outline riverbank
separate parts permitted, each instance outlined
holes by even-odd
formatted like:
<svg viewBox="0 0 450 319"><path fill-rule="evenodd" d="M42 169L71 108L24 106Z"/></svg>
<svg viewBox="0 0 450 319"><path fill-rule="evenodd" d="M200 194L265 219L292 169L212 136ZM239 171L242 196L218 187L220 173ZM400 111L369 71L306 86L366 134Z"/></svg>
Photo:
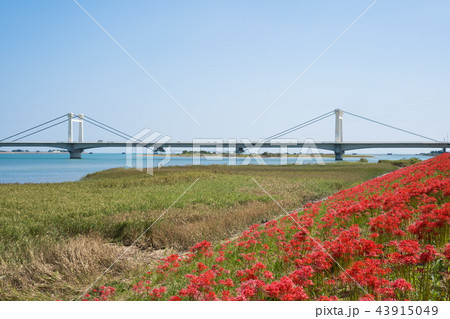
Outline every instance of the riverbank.
<svg viewBox="0 0 450 319"><path fill-rule="evenodd" d="M26 154L22 153L10 154L0 153L0 183L54 183L80 180L85 175L112 168L125 167L127 164L127 155L119 153L83 153L82 159L69 159L68 153L34 154ZM238 157L236 159L213 157L203 157L197 158L195 164L192 156L182 157L168 157L157 155L146 157L139 157L135 156L134 159L138 158L143 159L142 164L147 167L154 167L157 172L159 165L170 166L188 166L199 163L202 165L234 165L259 164L254 158ZM380 160L397 160L406 159L414 157L424 160L430 157L407 154L396 154L394 155L370 155L373 157L365 157L369 163L376 163ZM282 165L283 161L279 158L267 157L262 159L266 165ZM316 157L309 158L300 158L301 164L317 164ZM345 157L343 162L358 162L363 157L359 156ZM334 156L322 158L325 164L335 164ZM295 157L287 157L287 164L295 164L299 159Z"/></svg>
<svg viewBox="0 0 450 319"><path fill-rule="evenodd" d="M118 262L102 280L120 285L129 283L129 278L142 271L159 251L183 251L199 240L208 240L215 242L234 236L250 225L280 216L279 207L258 187L253 178L266 188L269 193L287 210L295 209L308 202L321 199L336 192L396 169L392 164L356 163L343 162L324 165L282 166L278 165L268 166L185 166L161 168L153 176L131 169L113 169L92 174L80 181L48 184L0 184L0 300L40 300L71 299L76 297L134 241L146 229L158 219L157 223L136 244L137 248L130 250L131 257ZM175 203L163 218L157 219L197 178L198 180L186 194Z"/></svg>

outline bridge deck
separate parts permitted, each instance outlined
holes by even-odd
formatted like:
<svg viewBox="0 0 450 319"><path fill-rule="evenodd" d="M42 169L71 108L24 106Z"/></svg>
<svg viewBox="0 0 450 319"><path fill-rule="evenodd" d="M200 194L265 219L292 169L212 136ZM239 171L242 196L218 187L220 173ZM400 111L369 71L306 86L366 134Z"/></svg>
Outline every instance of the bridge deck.
<svg viewBox="0 0 450 319"><path fill-rule="evenodd" d="M341 146L343 150L347 150L371 148L446 148L450 147L450 142L356 142L314 142L315 146L320 149L330 150L334 150L336 146ZM302 147L305 141L297 141L275 140L264 142L253 141L249 142L230 142L226 141L222 142L215 140L203 140L201 141L192 141L188 142L178 141L162 143L163 147L184 147L191 148L195 146L208 147L218 147L220 146L225 148L238 147L249 148L247 147L270 148L277 148L283 145L291 148ZM72 143L62 142L0 142L0 147L49 147L60 148L70 150L76 150L107 147L126 147L132 145L138 145L138 143L116 142L76 142ZM145 143L146 147L161 146L158 142Z"/></svg>

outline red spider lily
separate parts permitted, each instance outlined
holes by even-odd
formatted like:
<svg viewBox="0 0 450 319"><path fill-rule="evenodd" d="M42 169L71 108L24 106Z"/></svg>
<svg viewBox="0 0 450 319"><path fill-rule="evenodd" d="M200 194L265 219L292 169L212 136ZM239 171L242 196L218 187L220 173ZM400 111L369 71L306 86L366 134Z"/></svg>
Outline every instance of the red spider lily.
<svg viewBox="0 0 450 319"><path fill-rule="evenodd" d="M419 263L421 264L425 264L430 262L434 260L437 254L437 252L434 246L430 245L426 245L424 251L420 254L419 259Z"/></svg>
<svg viewBox="0 0 450 319"><path fill-rule="evenodd" d="M241 300L251 300L261 295L265 286L264 282L260 280L251 279L241 283L241 284L239 288L237 290L237 298Z"/></svg>
<svg viewBox="0 0 450 319"><path fill-rule="evenodd" d="M233 287L234 285L233 280L230 278L228 278L224 280L219 280L219 284L229 287Z"/></svg>
<svg viewBox="0 0 450 319"><path fill-rule="evenodd" d="M211 248L212 244L209 242L205 240L194 245L190 250L190 251L195 253L199 253L207 257L211 257L213 254L214 253Z"/></svg>
<svg viewBox="0 0 450 319"><path fill-rule="evenodd" d="M208 266L207 266L201 262L200 261L197 265L197 268L198 272L202 272L204 270L208 269Z"/></svg>
<svg viewBox="0 0 450 319"><path fill-rule="evenodd" d="M275 281L265 287L265 290L269 297L278 300L290 301L293 300L308 300L308 295L304 291L303 287L295 285L291 279L287 277L281 277L279 281Z"/></svg>
<svg viewBox="0 0 450 319"><path fill-rule="evenodd" d="M404 279L403 278L399 278L391 284L392 288L393 288L402 292L411 291L413 290L412 285Z"/></svg>
<svg viewBox="0 0 450 319"><path fill-rule="evenodd" d="M273 279L274 277L272 272L268 271L264 271L263 276L268 279Z"/></svg>
<svg viewBox="0 0 450 319"><path fill-rule="evenodd" d="M296 270L289 275L289 277L296 285L305 287L311 285L313 285L313 283L310 279L313 275L314 271L312 267L310 266L301 266Z"/></svg>
<svg viewBox="0 0 450 319"><path fill-rule="evenodd" d="M181 301L181 298L180 297L175 295L175 296L170 297L169 300L170 301Z"/></svg>

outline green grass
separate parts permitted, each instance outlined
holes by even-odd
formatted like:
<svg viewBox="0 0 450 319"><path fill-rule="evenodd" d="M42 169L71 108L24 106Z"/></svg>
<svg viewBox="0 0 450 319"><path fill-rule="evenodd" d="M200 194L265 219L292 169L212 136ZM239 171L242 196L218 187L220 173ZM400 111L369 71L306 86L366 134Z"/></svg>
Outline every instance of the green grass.
<svg viewBox="0 0 450 319"><path fill-rule="evenodd" d="M282 212L251 178L257 181L287 210L295 209L307 202L320 199L341 189L347 188L395 169L392 164L348 163L339 163L326 165L280 166L197 166L163 168L155 171L154 177L132 169L113 169L89 175L77 182L46 184L0 184L0 279L0 299L52 299L74 293L85 287L76 287L96 275L94 261L89 262L89 253L92 249L99 256L103 248L110 254L111 243L118 252L123 245L129 245L147 228L198 178L198 182L155 224L137 244L139 248L163 249L172 248L181 251L202 240L216 241L235 235L252 224L279 216ZM41 285L34 285L34 280L24 280L22 276L29 276L30 265L35 265L38 273L45 267L51 278L56 271L59 279L58 288L53 287L54 281L44 279ZM76 254L84 254L88 264L75 280L66 274L69 264L78 258ZM87 248L86 237L97 243L97 248ZM105 257L100 266L108 263L109 259ZM22 277L16 278L15 270ZM39 260L39 267L34 264Z"/></svg>

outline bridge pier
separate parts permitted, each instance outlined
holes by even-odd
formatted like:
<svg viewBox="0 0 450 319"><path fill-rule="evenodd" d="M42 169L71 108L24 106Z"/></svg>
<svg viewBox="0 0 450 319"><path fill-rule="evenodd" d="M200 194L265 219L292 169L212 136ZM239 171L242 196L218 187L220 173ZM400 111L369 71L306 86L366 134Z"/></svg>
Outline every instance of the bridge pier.
<svg viewBox="0 0 450 319"><path fill-rule="evenodd" d="M334 150L335 156L335 161L343 160L343 158L345 151L342 149L342 145L339 144L335 144Z"/></svg>
<svg viewBox="0 0 450 319"><path fill-rule="evenodd" d="M69 150L70 158L71 159L80 159L82 158L81 155L84 150L82 149L78 149L76 150Z"/></svg>

